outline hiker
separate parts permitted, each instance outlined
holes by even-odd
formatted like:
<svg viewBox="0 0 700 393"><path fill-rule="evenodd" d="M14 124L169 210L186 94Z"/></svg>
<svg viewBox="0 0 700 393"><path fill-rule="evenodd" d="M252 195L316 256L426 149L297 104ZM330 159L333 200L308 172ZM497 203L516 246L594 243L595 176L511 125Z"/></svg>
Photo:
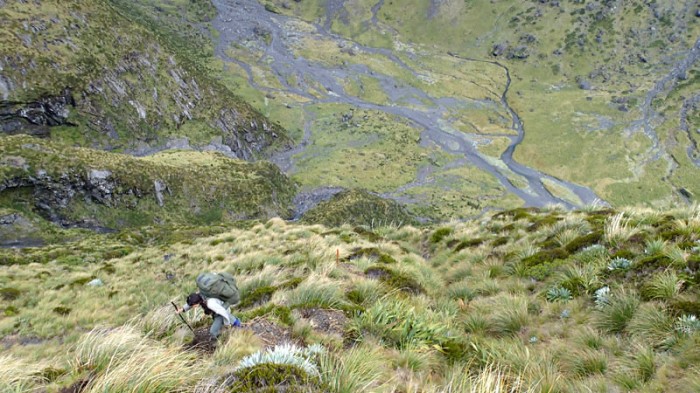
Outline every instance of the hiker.
<svg viewBox="0 0 700 393"><path fill-rule="evenodd" d="M226 272L218 273L205 272L200 274L196 280L199 291L192 293L187 297L186 302L182 307L177 310L178 313L185 312L199 305L203 308L205 314L213 317L213 323L210 329L211 339L217 340L223 325L238 327L241 325L239 320L229 312L229 308L239 302L239 294L234 277Z"/></svg>

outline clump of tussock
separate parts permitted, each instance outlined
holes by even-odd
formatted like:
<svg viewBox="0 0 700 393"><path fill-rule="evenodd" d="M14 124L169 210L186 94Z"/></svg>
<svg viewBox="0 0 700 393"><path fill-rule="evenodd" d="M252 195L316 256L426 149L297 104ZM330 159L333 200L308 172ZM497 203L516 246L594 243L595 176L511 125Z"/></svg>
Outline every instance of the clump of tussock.
<svg viewBox="0 0 700 393"><path fill-rule="evenodd" d="M153 393L165 391L180 392L190 391L205 371L198 367L193 353L184 352L177 348L169 347L142 335L132 326L126 325L112 330L94 330L85 335L77 345L74 369L89 370L93 376L84 391L92 393L108 391L128 391L137 390L143 392Z"/></svg>

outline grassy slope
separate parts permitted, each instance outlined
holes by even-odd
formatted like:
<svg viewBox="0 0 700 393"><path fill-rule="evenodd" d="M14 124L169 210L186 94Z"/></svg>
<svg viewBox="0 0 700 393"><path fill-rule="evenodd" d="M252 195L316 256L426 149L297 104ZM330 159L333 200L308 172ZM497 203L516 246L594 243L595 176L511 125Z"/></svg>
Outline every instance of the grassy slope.
<svg viewBox="0 0 700 393"><path fill-rule="evenodd" d="M188 2L172 2L155 10L151 2L128 2L95 0L81 3L46 1L36 4L11 2L0 8L4 32L0 48L0 67L5 84L10 87L8 101L27 102L58 94L66 87L70 88L76 101L76 108L70 108L69 122L78 125L57 127L52 130L52 137L83 145L107 148L134 148L144 144L159 145L171 138L187 137L193 145L204 145L216 139L232 147L240 157L252 158L270 145L287 143L285 131L262 116L214 79L215 72L209 67L213 52L210 39L201 32L199 26L211 18L215 11L208 1ZM253 143L242 135L246 133L253 134Z"/></svg>
<svg viewBox="0 0 700 393"><path fill-rule="evenodd" d="M91 382L87 391L130 391L138 386L143 392L191 391L198 382L227 376L244 356L262 348L265 342L246 330L228 332L212 356L185 351L180 346L191 337L170 310L168 301L179 299L193 288L193 278L201 269L228 270L237 276L245 308L235 313L249 325L266 320L288 331L300 345L322 344L329 353L312 359L329 391L492 391L662 391L695 392L700 384L697 345L700 339L700 324L689 316L700 314L697 249L700 245L700 211L695 208L671 211L640 210L577 212L514 210L467 222L445 224L437 228L383 227L374 230L289 224L277 219L240 228L212 228L214 236L198 237L196 228L175 228L97 236L92 242L66 245L75 255L41 263L7 266L0 269L0 289L5 299L0 320L0 333L10 346L2 356L7 373L0 373L0 384L15 391L47 386L50 391L87 377ZM343 338L304 318L314 308L344 310L350 321L342 324ZM129 247L128 254L95 259L94 248ZM58 249L47 247L22 254L30 261ZM197 314L188 316L195 326L206 326L209 319ZM85 286L93 277L102 279L104 287ZM191 358L197 358L197 368L190 370Z"/></svg>
<svg viewBox="0 0 700 393"><path fill-rule="evenodd" d="M662 93L654 103L654 109L664 114L654 125L661 144L680 164L670 177L664 160L649 161L647 151L652 144L635 121L643 118L642 107L646 94L656 82L664 76L697 39L698 29L691 2L596 1L522 2L460 1L431 2L425 0L385 1L377 15L378 25L372 24L369 9L377 2L365 0L344 1L344 7L332 22L333 31L364 44L392 49L401 56L406 52L407 63L429 76L445 69L450 62L441 57L449 51L465 57L498 61L510 68L513 81L508 99L525 123L526 138L515 154L516 160L558 177L587 185L615 205L646 204L666 205L679 201L677 189L683 187L697 196L700 187L693 175L697 168L687 159L686 148L694 137L679 131L680 104L697 90L696 67L670 94ZM469 120L466 124L451 119L452 126L468 132L504 129L497 111L467 111L457 114ZM312 21L325 19L325 13L319 11L325 1L289 3L290 8L278 7L281 11ZM479 72L466 72L450 83L461 92L467 91L475 75L490 75L489 66L483 66ZM444 94L451 91L438 83L423 89L430 94ZM436 59L440 66L415 67L416 59ZM498 57L491 55L496 44L505 44L506 50ZM508 58L509 54L527 53L526 59ZM466 70L475 64L461 62L459 67ZM590 85L588 91L579 88L579 82ZM368 64L368 60L345 60Z"/></svg>
<svg viewBox="0 0 700 393"><path fill-rule="evenodd" d="M263 161L252 163L228 158L217 152L169 151L143 158L72 147L49 141L25 136L14 136L1 139L0 182L2 204L27 213L37 211L45 215L53 214L69 222L92 221L111 228L117 228L158 223L211 223L252 217L289 216L290 204L296 190L295 185L272 164ZM109 171L103 181L90 176L97 171ZM161 183L162 207L157 200L156 181ZM49 208L41 208L48 201Z"/></svg>

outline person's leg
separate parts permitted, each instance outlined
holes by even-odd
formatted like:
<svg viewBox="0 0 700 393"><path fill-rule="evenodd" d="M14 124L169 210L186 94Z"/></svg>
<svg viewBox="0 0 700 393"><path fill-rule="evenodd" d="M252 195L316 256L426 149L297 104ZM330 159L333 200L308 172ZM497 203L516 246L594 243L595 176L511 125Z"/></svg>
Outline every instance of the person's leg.
<svg viewBox="0 0 700 393"><path fill-rule="evenodd" d="M213 318L214 319L213 323L210 329L210 334L212 338L216 339L219 335L224 322L224 318L222 316L218 315Z"/></svg>

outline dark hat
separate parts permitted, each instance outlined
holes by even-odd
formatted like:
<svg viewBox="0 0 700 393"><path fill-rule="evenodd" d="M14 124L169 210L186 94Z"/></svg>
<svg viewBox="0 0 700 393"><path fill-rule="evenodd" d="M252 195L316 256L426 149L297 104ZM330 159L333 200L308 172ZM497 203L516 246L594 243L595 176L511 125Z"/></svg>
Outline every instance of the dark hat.
<svg viewBox="0 0 700 393"><path fill-rule="evenodd" d="M189 306L193 306L197 304L200 304L204 302L204 300L200 294L198 293L192 293L187 297L186 301Z"/></svg>

